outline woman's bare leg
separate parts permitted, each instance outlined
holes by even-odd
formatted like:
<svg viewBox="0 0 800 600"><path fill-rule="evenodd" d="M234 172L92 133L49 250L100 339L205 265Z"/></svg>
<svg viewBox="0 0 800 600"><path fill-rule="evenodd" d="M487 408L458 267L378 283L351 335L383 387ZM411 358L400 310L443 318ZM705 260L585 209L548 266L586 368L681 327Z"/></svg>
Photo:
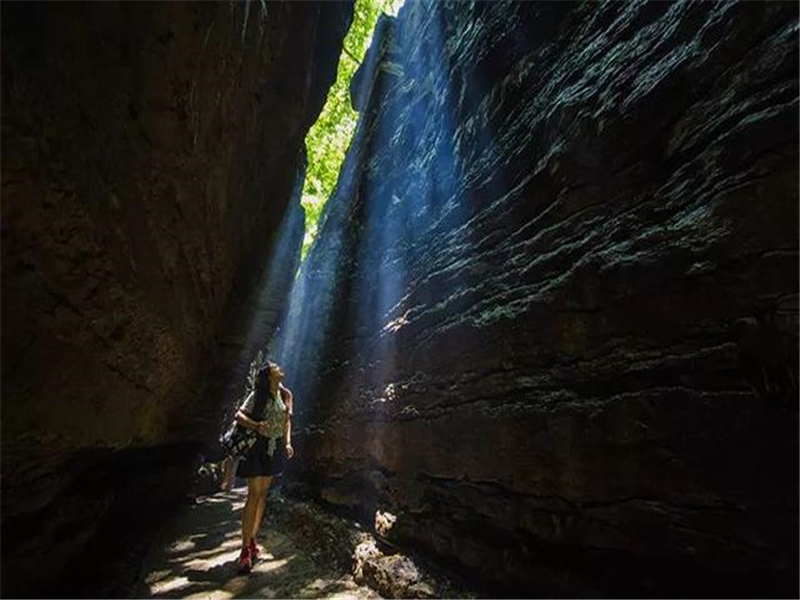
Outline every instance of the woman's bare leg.
<svg viewBox="0 0 800 600"><path fill-rule="evenodd" d="M234 473L237 460L229 456L223 460L222 465L221 490L226 491L230 491L234 476Z"/></svg>
<svg viewBox="0 0 800 600"><path fill-rule="evenodd" d="M259 484L258 480L262 478L252 477L247 478L248 491L247 498L242 515L242 547L248 547L250 540L253 536L254 526L259 495L258 488Z"/></svg>
<svg viewBox="0 0 800 600"><path fill-rule="evenodd" d="M257 535L264 512L266 496L272 481L272 477L257 477L258 482L257 487L258 493L256 507L254 517L252 533L251 537L255 539Z"/></svg>

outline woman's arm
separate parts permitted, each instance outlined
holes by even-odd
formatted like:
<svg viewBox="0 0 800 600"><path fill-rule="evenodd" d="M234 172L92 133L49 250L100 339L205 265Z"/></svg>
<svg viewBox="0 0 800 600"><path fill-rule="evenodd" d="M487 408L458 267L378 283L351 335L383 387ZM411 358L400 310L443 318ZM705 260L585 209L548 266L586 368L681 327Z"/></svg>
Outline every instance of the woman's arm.
<svg viewBox="0 0 800 600"><path fill-rule="evenodd" d="M248 429L258 432L260 426L259 422L251 418L248 414L254 409L255 396L255 392L251 391L246 397L237 411L235 415L235 419L238 424Z"/></svg>
<svg viewBox="0 0 800 600"><path fill-rule="evenodd" d="M284 423L284 433L285 445L288 458L292 458L294 454L291 439L291 418L293 411L293 395L289 389L281 385L281 394L286 407Z"/></svg>
<svg viewBox="0 0 800 600"><path fill-rule="evenodd" d="M242 426L246 428L260 433L261 422L254 420L243 412L244 411L238 410L235 416L235 420Z"/></svg>
<svg viewBox="0 0 800 600"><path fill-rule="evenodd" d="M291 391L281 383L279 386L281 397L290 415L293 413L292 407L293 395Z"/></svg>
<svg viewBox="0 0 800 600"><path fill-rule="evenodd" d="M288 458L292 458L294 453L291 441L291 416L287 413L285 418L284 425L284 431L285 445L288 457Z"/></svg>

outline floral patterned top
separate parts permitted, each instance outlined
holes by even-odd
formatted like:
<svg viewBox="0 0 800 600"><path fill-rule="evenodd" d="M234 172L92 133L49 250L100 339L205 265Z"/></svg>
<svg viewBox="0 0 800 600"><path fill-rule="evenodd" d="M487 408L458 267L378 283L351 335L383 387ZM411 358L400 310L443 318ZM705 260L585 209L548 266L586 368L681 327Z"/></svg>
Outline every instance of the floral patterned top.
<svg viewBox="0 0 800 600"><path fill-rule="evenodd" d="M260 417L254 414L256 393L254 391L247 395L240 409L249 415L253 418L267 423L267 433L265 437L269 438L268 447L268 452L271 457L277 445L277 440L283 436L283 430L285 419L291 417L292 413L292 405L291 401L283 402L283 392L286 388L281 387L275 395L271 393L269 398Z"/></svg>

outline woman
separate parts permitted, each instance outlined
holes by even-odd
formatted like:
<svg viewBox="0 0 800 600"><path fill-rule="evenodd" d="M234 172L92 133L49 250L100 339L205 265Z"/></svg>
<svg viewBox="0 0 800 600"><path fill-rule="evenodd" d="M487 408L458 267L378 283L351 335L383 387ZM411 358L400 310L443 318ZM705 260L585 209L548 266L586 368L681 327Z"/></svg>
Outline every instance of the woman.
<svg viewBox="0 0 800 600"><path fill-rule="evenodd" d="M235 418L241 426L255 431L259 434L257 440L238 465L236 476L247 479L248 493L242 516L242 548L238 564L240 572L249 572L259 552L255 538L263 515L267 492L273 476L281 473L284 457L291 459L294 453L291 442L292 393L280 383L284 373L276 363L268 362L266 367L258 374L254 393L250 394L237 412Z"/></svg>

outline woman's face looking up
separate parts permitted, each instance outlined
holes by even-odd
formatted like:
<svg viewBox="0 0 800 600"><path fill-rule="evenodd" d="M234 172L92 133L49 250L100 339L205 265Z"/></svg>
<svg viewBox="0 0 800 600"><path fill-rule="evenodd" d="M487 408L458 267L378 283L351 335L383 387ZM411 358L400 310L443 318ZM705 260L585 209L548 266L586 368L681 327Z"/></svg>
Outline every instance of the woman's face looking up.
<svg viewBox="0 0 800 600"><path fill-rule="evenodd" d="M280 382L284 374L280 366L273 363L269 369L269 374L271 381L276 382Z"/></svg>

